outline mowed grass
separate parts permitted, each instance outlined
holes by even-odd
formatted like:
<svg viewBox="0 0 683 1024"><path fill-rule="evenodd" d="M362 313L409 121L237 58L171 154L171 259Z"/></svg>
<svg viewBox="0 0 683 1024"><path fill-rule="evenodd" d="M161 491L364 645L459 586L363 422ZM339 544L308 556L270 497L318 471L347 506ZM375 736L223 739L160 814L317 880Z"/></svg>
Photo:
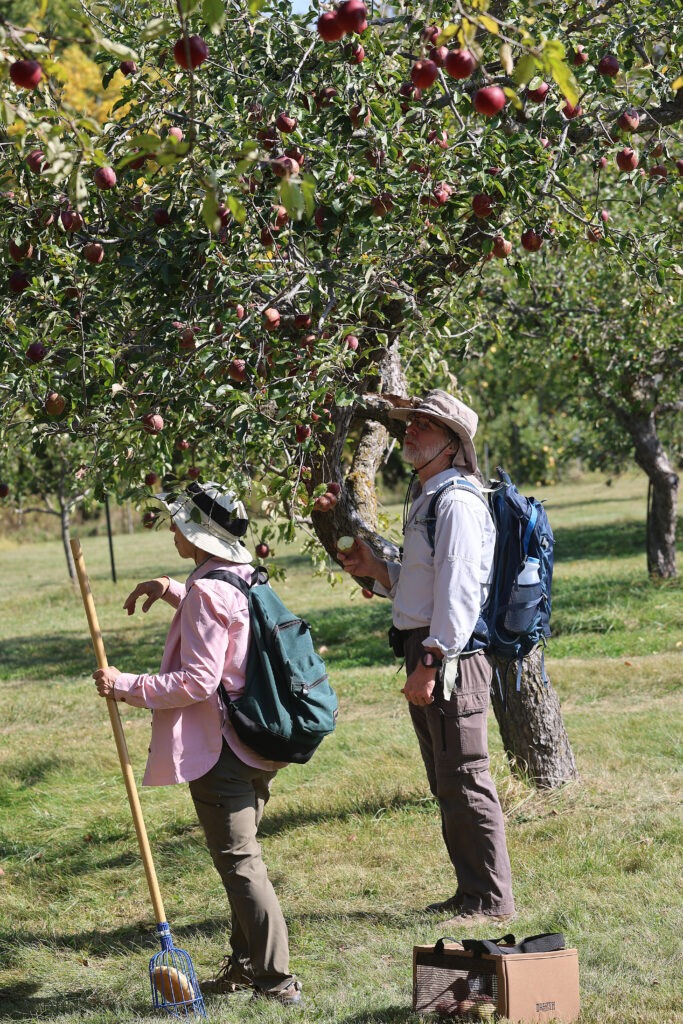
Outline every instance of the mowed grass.
<svg viewBox="0 0 683 1024"><path fill-rule="evenodd" d="M683 1021L681 994L682 831L681 696L683 637L679 584L651 585L644 575L644 482L636 475L607 486L597 478L543 491L558 539L553 640L545 656L581 773L581 782L553 792L533 792L509 775L493 716L489 719L493 769L506 814L519 918L512 927L518 937L558 929L579 949L584 1024L672 1024ZM158 949L151 910L104 703L96 697L89 675L95 665L81 603L66 579L61 545L52 542L2 550L4 584L0 604L0 1021L118 1022L152 1019L146 964ZM417 1024L411 1009L411 947L438 939L444 930L420 908L453 891L453 879L441 840L437 809L428 793L400 688L401 678L385 644L391 608L381 600L366 601L343 580L336 587L314 576L297 549L276 552L289 574L279 589L312 623L340 698L339 727L307 766L293 766L278 774L262 829L263 851L290 927L292 967L303 981L307 1003L296 1020L334 1024ZM226 901L201 836L185 786L142 790L142 802L168 918L177 944L189 950L200 977L211 973L227 949ZM168 571L182 578L189 565L178 561L168 532L145 532L115 538L118 584L111 583L106 539L85 537L83 547L110 661L123 669L157 669L170 612L166 605L129 619L120 606L136 580ZM208 1001L211 1021L278 1022L294 1015L280 1006L250 1006L246 995ZM131 757L139 776L144 766L149 734L149 713L121 706ZM474 935L493 938L497 929L478 928Z"/></svg>

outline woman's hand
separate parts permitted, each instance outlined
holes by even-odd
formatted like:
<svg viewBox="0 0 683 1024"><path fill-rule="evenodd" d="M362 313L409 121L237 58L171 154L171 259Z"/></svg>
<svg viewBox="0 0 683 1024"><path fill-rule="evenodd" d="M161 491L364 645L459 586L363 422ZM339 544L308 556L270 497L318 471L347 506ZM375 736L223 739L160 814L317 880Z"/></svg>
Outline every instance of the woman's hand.
<svg viewBox="0 0 683 1024"><path fill-rule="evenodd" d="M136 601L146 595L146 599L141 607L143 613L146 613L155 602L164 597L168 589L170 582L168 577L162 577L156 579L139 583L126 599L123 605L129 616L135 613L136 607Z"/></svg>
<svg viewBox="0 0 683 1024"><path fill-rule="evenodd" d="M104 669L99 669L94 672L93 676L98 694L102 697L113 697L113 691L116 680L121 674L117 667L110 666Z"/></svg>

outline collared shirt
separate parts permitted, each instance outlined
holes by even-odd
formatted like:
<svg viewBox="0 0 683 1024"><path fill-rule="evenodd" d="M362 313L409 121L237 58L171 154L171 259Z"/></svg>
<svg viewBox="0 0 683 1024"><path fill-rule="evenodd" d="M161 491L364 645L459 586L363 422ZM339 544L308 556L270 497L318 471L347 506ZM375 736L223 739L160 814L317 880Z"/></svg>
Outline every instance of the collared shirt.
<svg viewBox="0 0 683 1024"><path fill-rule="evenodd" d="M495 544L495 527L484 502L466 487L457 486L450 489L439 499L436 520L434 557L429 543L425 519L431 497L441 484L454 477L465 476L453 467L431 477L413 501L406 526L401 563L386 563L392 588L388 591L376 582L374 590L393 598L393 624L403 630L429 626L430 634L423 642L425 647L440 650L447 659L454 658L463 650L473 631L489 589Z"/></svg>
<svg viewBox="0 0 683 1024"><path fill-rule="evenodd" d="M246 598L239 590L223 581L203 579L208 572L225 567L248 581L253 571L253 565L236 565L217 558L210 558L192 571L184 585L171 579L164 600L176 609L167 637L159 674L122 674L116 680L113 696L132 705L152 709L152 735L143 785L158 786L194 780L205 774L218 761L224 737L239 759L253 767L272 770L282 767L281 763L265 760L241 743L225 714L218 693L221 680L227 692L236 698L244 688L249 636L249 618Z"/></svg>

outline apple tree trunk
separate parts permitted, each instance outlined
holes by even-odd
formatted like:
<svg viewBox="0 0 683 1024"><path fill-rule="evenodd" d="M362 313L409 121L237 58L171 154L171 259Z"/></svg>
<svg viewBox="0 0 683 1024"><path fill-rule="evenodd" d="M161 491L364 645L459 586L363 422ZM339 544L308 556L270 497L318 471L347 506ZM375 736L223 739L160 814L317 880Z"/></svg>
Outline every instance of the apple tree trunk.
<svg viewBox="0 0 683 1024"><path fill-rule="evenodd" d="M679 477L665 451L656 430L654 413L644 418L631 420L630 431L634 443L636 461L646 474L649 481L647 515L646 552L648 573L652 578L667 579L677 576L676 555L677 500L678 495Z"/></svg>

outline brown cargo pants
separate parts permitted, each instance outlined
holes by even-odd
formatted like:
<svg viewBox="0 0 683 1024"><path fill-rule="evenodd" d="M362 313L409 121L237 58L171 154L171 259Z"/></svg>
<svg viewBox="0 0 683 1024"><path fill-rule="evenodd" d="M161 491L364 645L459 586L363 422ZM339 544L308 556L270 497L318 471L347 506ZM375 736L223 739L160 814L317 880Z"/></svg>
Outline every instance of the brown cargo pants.
<svg viewBox="0 0 683 1024"><path fill-rule="evenodd" d="M434 703L426 706L408 705L424 763L430 788L440 807L443 837L457 880L456 894L463 909L495 915L506 915L514 912L510 865L505 836L503 816L495 787L489 772L487 721L491 668L484 652L461 656L455 690L450 700L444 700L437 677ZM407 674L416 667L423 652L422 642L430 633L427 627L403 634Z"/></svg>

